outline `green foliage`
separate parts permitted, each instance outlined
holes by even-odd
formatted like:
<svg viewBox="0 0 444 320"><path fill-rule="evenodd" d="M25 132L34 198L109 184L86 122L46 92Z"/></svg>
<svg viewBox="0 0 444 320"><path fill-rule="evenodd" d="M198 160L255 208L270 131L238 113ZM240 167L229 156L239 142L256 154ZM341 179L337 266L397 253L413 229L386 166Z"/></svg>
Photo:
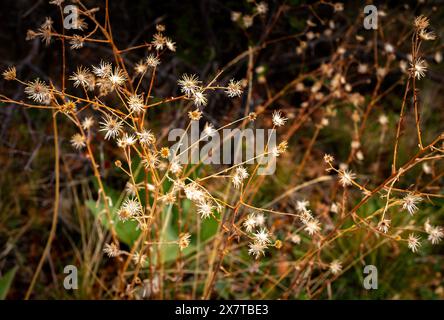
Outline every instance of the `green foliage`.
<svg viewBox="0 0 444 320"><path fill-rule="evenodd" d="M1 277L0 278L0 300L2 300L6 299L6 297L13 281L18 268L16 265L15 267L11 269L7 272Z"/></svg>
<svg viewBox="0 0 444 320"><path fill-rule="evenodd" d="M130 246L136 241L140 234L140 230L137 229L137 223L133 221L129 221L123 222L118 219L117 215L117 211L118 207L115 205L111 211L111 218L114 223L115 229L118 237L121 241ZM109 221L106 215L105 208L104 204L98 204L91 200L86 201L86 205L96 218L100 220L103 226L109 230Z"/></svg>

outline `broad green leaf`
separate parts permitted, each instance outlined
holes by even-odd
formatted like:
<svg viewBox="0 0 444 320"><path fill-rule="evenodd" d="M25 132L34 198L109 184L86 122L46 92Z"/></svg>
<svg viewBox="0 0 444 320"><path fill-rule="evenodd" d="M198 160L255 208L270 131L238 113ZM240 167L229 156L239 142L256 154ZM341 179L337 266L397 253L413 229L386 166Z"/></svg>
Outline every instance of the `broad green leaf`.
<svg viewBox="0 0 444 320"><path fill-rule="evenodd" d="M111 210L111 218L114 222L116 232L119 239L120 240L130 246L136 241L140 234L140 229L137 229L137 222L133 221L129 221L123 222L118 219L116 215L117 211L117 206L114 206L114 209ZM109 222L105 213L103 204L96 205L94 201L90 200L86 202L86 204L96 218L100 215L102 225L109 229Z"/></svg>
<svg viewBox="0 0 444 320"><path fill-rule="evenodd" d="M211 218L209 219L203 219L201 223L201 237L202 241L204 241L214 236L217 232L218 228L218 223L216 219Z"/></svg>
<svg viewBox="0 0 444 320"><path fill-rule="evenodd" d="M168 206L163 210L164 225L162 231L161 238L162 242L168 242L177 241L178 237L179 237L173 226L173 213L172 206ZM166 244L161 246L161 255L164 263L170 262L176 260L179 254L179 250L178 245L174 244L168 245L170 244ZM195 245L191 244L187 248L183 250L182 254L187 255L196 250Z"/></svg>

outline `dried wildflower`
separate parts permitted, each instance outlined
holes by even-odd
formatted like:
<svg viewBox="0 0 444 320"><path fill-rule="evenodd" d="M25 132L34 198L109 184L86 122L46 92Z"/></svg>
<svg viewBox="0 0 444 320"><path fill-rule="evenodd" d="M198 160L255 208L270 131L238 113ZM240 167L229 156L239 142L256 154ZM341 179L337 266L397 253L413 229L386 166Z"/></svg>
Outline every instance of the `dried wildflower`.
<svg viewBox="0 0 444 320"><path fill-rule="evenodd" d="M135 65L134 69L136 73L140 74L144 74L147 70L148 66L145 62L141 60L142 61L140 61Z"/></svg>
<svg viewBox="0 0 444 320"><path fill-rule="evenodd" d="M93 66L93 73L97 76L101 78L105 78L109 77L112 72L112 67L111 63L101 61L99 65L100 66Z"/></svg>
<svg viewBox="0 0 444 320"><path fill-rule="evenodd" d="M70 42L69 42L71 46L69 47L72 49L79 49L83 47L84 43L84 38L78 35L74 35Z"/></svg>
<svg viewBox="0 0 444 320"><path fill-rule="evenodd" d="M134 197L137 193L138 192L138 188L136 184L135 186L131 181L128 181L125 186L125 192L130 195Z"/></svg>
<svg viewBox="0 0 444 320"><path fill-rule="evenodd" d="M341 185L344 187L352 185L353 181L356 177L356 174L354 173L350 170L342 170L342 168L339 172L340 179L339 180Z"/></svg>
<svg viewBox="0 0 444 320"><path fill-rule="evenodd" d="M265 218L263 214L262 213L258 213L255 217L256 225L259 226L263 226L265 222Z"/></svg>
<svg viewBox="0 0 444 320"><path fill-rule="evenodd" d="M358 107L362 105L365 101L365 100L364 96L358 93L351 93L353 94L349 94L347 98L355 107ZM353 113L351 119L354 121L352 122L358 123L361 119L360 113L355 109ZM384 74L386 73L383 70L379 72L380 77L382 75L381 72Z"/></svg>
<svg viewBox="0 0 444 320"><path fill-rule="evenodd" d="M278 146L273 149L273 155L277 157L286 152L288 147L288 142L286 141L282 141Z"/></svg>
<svg viewBox="0 0 444 320"><path fill-rule="evenodd" d="M427 28L429 25L429 19L426 17L422 15L421 15L417 17L416 17L414 21L414 27L419 30L423 30Z"/></svg>
<svg viewBox="0 0 444 320"><path fill-rule="evenodd" d="M142 163L146 169L148 169L157 168L160 162L158 155L156 153L148 152L147 152L145 156L143 158Z"/></svg>
<svg viewBox="0 0 444 320"><path fill-rule="evenodd" d="M263 228L259 231L258 231L255 233L253 235L254 238L256 243L258 243L262 245L266 245L270 243L271 243L270 237L271 235L268 231L267 229Z"/></svg>
<svg viewBox="0 0 444 320"><path fill-rule="evenodd" d="M282 241L278 239L278 240L275 241L274 246L276 249L281 249L283 245Z"/></svg>
<svg viewBox="0 0 444 320"><path fill-rule="evenodd" d="M126 148L126 147L134 145L134 144L136 141L136 137L125 132L121 138L117 139L117 145L122 148Z"/></svg>
<svg viewBox="0 0 444 320"><path fill-rule="evenodd" d="M8 81L16 79L16 70L15 66L11 66L13 67L8 67L2 74L4 79Z"/></svg>
<svg viewBox="0 0 444 320"><path fill-rule="evenodd" d="M422 39L426 41L431 40L435 40L436 38L436 36L433 31L420 30L419 35L421 38Z"/></svg>
<svg viewBox="0 0 444 320"><path fill-rule="evenodd" d="M119 220L124 222L132 217L131 216L131 215L129 211L123 208L122 208L117 211L117 215L119 218Z"/></svg>
<svg viewBox="0 0 444 320"><path fill-rule="evenodd" d="M235 188L239 188L242 183L243 180L247 178L248 178L249 175L247 171L244 167L241 166L236 168L235 173L232 178L232 182Z"/></svg>
<svg viewBox="0 0 444 320"><path fill-rule="evenodd" d="M136 265L145 266L147 262L147 256L144 254L140 254L142 253L135 252L132 257L132 260Z"/></svg>
<svg viewBox="0 0 444 320"><path fill-rule="evenodd" d="M279 127L284 125L288 119L282 116L282 115L281 111L274 111L272 115L272 121L275 126Z"/></svg>
<svg viewBox="0 0 444 320"><path fill-rule="evenodd" d="M45 20L45 21L40 27L38 30L38 35L41 36L42 40L45 44L45 45L49 45L51 41L52 35L52 26L53 22L51 18L49 17L48 16Z"/></svg>
<svg viewBox="0 0 444 320"><path fill-rule="evenodd" d="M335 275L339 274L342 270L342 265L340 261L341 260L335 259L337 260L334 260L330 263L329 268L330 272L334 275Z"/></svg>
<svg viewBox="0 0 444 320"><path fill-rule="evenodd" d="M159 155L163 158L168 158L170 154L170 149L167 147L162 147L159 153L161 154Z"/></svg>
<svg viewBox="0 0 444 320"><path fill-rule="evenodd" d="M196 121L200 120L202 116L202 112L198 109L196 109L193 111L188 112L188 115L191 120Z"/></svg>
<svg viewBox="0 0 444 320"><path fill-rule="evenodd" d="M325 117L324 116L321 120L321 122L319 124L320 127L323 128L328 126L329 124L329 119Z"/></svg>
<svg viewBox="0 0 444 320"><path fill-rule="evenodd" d="M328 154L325 154L323 158L324 160L324 162L328 163L326 164L330 164L334 161L334 157Z"/></svg>
<svg viewBox="0 0 444 320"><path fill-rule="evenodd" d="M251 255L255 256L256 260L257 259L262 255L265 255L265 252L264 252L267 247L266 245L260 243L254 242L249 244L249 248L248 253Z"/></svg>
<svg viewBox="0 0 444 320"><path fill-rule="evenodd" d="M258 115L254 112L250 112L252 113L249 113L248 117L249 121L250 121L252 122L256 120L257 116Z"/></svg>
<svg viewBox="0 0 444 320"><path fill-rule="evenodd" d="M306 212L308 210L307 207L308 205L309 207L309 202L304 199L304 200L299 201L299 199L296 203L296 210L300 213Z"/></svg>
<svg viewBox="0 0 444 320"><path fill-rule="evenodd" d="M384 233L387 233L390 227L391 221L392 220L386 219L382 219L378 224L378 230Z"/></svg>
<svg viewBox="0 0 444 320"><path fill-rule="evenodd" d="M243 224L243 225L245 228L246 232L252 232L255 227L257 223L255 214L253 213L254 214L249 214L245 220Z"/></svg>
<svg viewBox="0 0 444 320"><path fill-rule="evenodd" d="M118 216L121 221L125 221L135 216L139 216L143 213L143 209L141 204L140 204L138 200L131 198L127 198L117 213Z"/></svg>
<svg viewBox="0 0 444 320"><path fill-rule="evenodd" d="M166 39L163 34L159 33L158 33L153 36L152 44L156 50L162 50L164 47L166 43Z"/></svg>
<svg viewBox="0 0 444 320"><path fill-rule="evenodd" d="M175 42L174 42L169 38L167 37L165 40L165 44L168 49L173 52L177 51L176 50L176 46Z"/></svg>
<svg viewBox="0 0 444 320"><path fill-rule="evenodd" d="M197 76L193 74L193 75L184 74L180 80L178 80L178 83L181 88L181 92L185 94L187 97L191 97L193 93L199 89L199 86L200 82L197 77Z"/></svg>
<svg viewBox="0 0 444 320"><path fill-rule="evenodd" d="M87 28L88 25L83 18L77 17L77 19L74 19L73 22L73 29L77 30L81 30L82 31Z"/></svg>
<svg viewBox="0 0 444 320"><path fill-rule="evenodd" d="M160 63L160 61L155 55L151 54L146 58L145 62L146 64L147 65L151 67L157 67Z"/></svg>
<svg viewBox="0 0 444 320"><path fill-rule="evenodd" d="M368 71L368 65L366 64L361 64L361 62L358 66L358 73L363 74L367 73Z"/></svg>
<svg viewBox="0 0 444 320"><path fill-rule="evenodd" d="M383 114L379 116L378 121L381 124L379 125L386 126L388 123L388 117L384 114Z"/></svg>
<svg viewBox="0 0 444 320"><path fill-rule="evenodd" d="M351 143L351 148L354 149L359 149L361 145L359 141L357 140L353 140Z"/></svg>
<svg viewBox="0 0 444 320"><path fill-rule="evenodd" d="M298 216L303 223L306 224L310 221L314 219L312 215L311 210L305 209L307 210L302 211Z"/></svg>
<svg viewBox="0 0 444 320"><path fill-rule="evenodd" d="M430 226L428 229L427 234L428 232L428 239L433 245L437 244L441 241L444 236L444 233L442 228L438 226L434 227Z"/></svg>
<svg viewBox="0 0 444 320"><path fill-rule="evenodd" d="M105 244L103 251L104 253L108 255L108 257L115 257L119 256L121 252L120 253L119 247L114 243L110 243L112 244Z"/></svg>
<svg viewBox="0 0 444 320"><path fill-rule="evenodd" d="M171 161L170 165L170 169L169 169L172 173L177 175L178 173L179 175L182 170L182 167L178 161L179 160L175 160Z"/></svg>
<svg viewBox="0 0 444 320"><path fill-rule="evenodd" d="M296 84L295 90L298 92L302 92L306 89L304 83L300 82Z"/></svg>
<svg viewBox="0 0 444 320"><path fill-rule="evenodd" d="M387 42L384 46L384 50L389 53L393 53L394 52L394 48L392 44L388 43Z"/></svg>
<svg viewBox="0 0 444 320"><path fill-rule="evenodd" d="M407 72L407 62L403 60L402 59L399 63L399 67L402 72L405 73Z"/></svg>
<svg viewBox="0 0 444 320"><path fill-rule="evenodd" d="M215 130L213 125L210 123L206 123L204 128L203 133L204 133L206 137L210 137L214 136L214 135L216 132L216 130Z"/></svg>
<svg viewBox="0 0 444 320"><path fill-rule="evenodd" d="M86 145L86 141L84 136L78 133L75 133L71 138L71 143L74 148L79 150L85 147Z"/></svg>
<svg viewBox="0 0 444 320"><path fill-rule="evenodd" d="M46 84L45 82L41 81L37 77L33 82L29 82L24 90L28 97L29 98L37 102L45 104L49 104L51 97L50 89Z"/></svg>
<svg viewBox="0 0 444 320"><path fill-rule="evenodd" d="M144 146L148 146L154 144L156 141L156 139L153 133L149 130L143 129L142 131L137 133L137 135L139 139L140 144Z"/></svg>
<svg viewBox="0 0 444 320"><path fill-rule="evenodd" d="M165 195L161 197L161 201L162 201L166 204L174 204L176 201L176 197L174 192L170 192Z"/></svg>
<svg viewBox="0 0 444 320"><path fill-rule="evenodd" d="M193 94L193 99L194 103L197 107L202 106L203 106L207 105L208 101L203 91L198 90L200 91L194 91Z"/></svg>
<svg viewBox="0 0 444 320"><path fill-rule="evenodd" d="M102 125L101 129L98 131L105 131L105 138L106 140L111 139L118 137L122 129L122 122L116 118L112 117L113 116L106 115L106 116L100 124Z"/></svg>
<svg viewBox="0 0 444 320"><path fill-rule="evenodd" d="M242 17L242 21L245 28L248 28L252 26L253 24L253 16L247 15L245 15Z"/></svg>
<svg viewBox="0 0 444 320"><path fill-rule="evenodd" d="M419 196L412 194L414 193L409 193L409 194L405 196L402 200L402 209L407 210L411 216L412 215L418 210L418 207L415 205L423 200L422 199L420 196Z"/></svg>
<svg viewBox="0 0 444 320"><path fill-rule="evenodd" d="M108 77L108 79L111 83L111 84L114 89L123 85L127 79L123 70L115 66L114 71L115 72L111 72Z"/></svg>
<svg viewBox="0 0 444 320"><path fill-rule="evenodd" d="M262 1L263 2L258 3L256 6L256 10L258 14L266 14L268 10L268 6L267 3L266 3Z"/></svg>
<svg viewBox="0 0 444 320"><path fill-rule="evenodd" d="M412 252L416 253L421 245L420 241L420 237L417 236L413 234L410 234L408 238L408 247Z"/></svg>
<svg viewBox="0 0 444 320"><path fill-rule="evenodd" d="M76 87L81 86L85 88L90 86L90 76L89 69L81 66L79 67L78 67L76 72L71 76L70 75L69 80L74 81L73 85Z"/></svg>
<svg viewBox="0 0 444 320"><path fill-rule="evenodd" d="M95 76L91 73L88 73L87 76L87 84L85 88L86 89L90 91L93 91L96 85L96 80Z"/></svg>
<svg viewBox="0 0 444 320"><path fill-rule="evenodd" d="M108 78L99 78L97 79L96 80L96 85L99 89L100 96L105 96L111 92L114 88L112 84L109 80Z"/></svg>
<svg viewBox="0 0 444 320"><path fill-rule="evenodd" d="M197 205L198 210L197 211L197 212L201 217L203 219L209 218L212 214L214 208L210 203L206 202L202 202Z"/></svg>
<svg viewBox="0 0 444 320"><path fill-rule="evenodd" d="M242 90L241 81L236 81L233 79L231 79L225 91L229 97L233 98L234 97L239 96L242 94Z"/></svg>
<svg viewBox="0 0 444 320"><path fill-rule="evenodd" d="M243 166L240 166L236 168L236 175L239 175L241 179L245 179L248 178L249 175L247 171Z"/></svg>
<svg viewBox="0 0 444 320"><path fill-rule="evenodd" d="M333 213L337 214L339 211L339 205L337 203L333 202L330 207L330 211Z"/></svg>
<svg viewBox="0 0 444 320"><path fill-rule="evenodd" d="M156 30L159 32L164 32L165 30L165 26L162 24L156 24Z"/></svg>
<svg viewBox="0 0 444 320"><path fill-rule="evenodd" d="M238 21L241 17L242 15L241 13L236 11L232 11L230 16L232 21L234 22Z"/></svg>
<svg viewBox="0 0 444 320"><path fill-rule="evenodd" d="M27 41L35 39L39 34L36 32L32 30L27 30L27 32L25 40L27 40Z"/></svg>
<svg viewBox="0 0 444 320"><path fill-rule="evenodd" d="M188 199L192 201L200 203L201 202L205 201L205 197L206 199L204 192L198 187L196 183L192 183L187 185L184 187L185 194L187 198Z"/></svg>
<svg viewBox="0 0 444 320"><path fill-rule="evenodd" d="M319 232L321 228L320 229L320 224L318 220L313 218L314 219L309 220L305 225L305 226L304 230L308 232L309 235L312 235Z"/></svg>
<svg viewBox="0 0 444 320"><path fill-rule="evenodd" d="M335 3L334 2L333 8L334 6L334 11L336 12L340 12L344 10L344 4L339 2Z"/></svg>
<svg viewBox="0 0 444 320"><path fill-rule="evenodd" d="M94 124L94 119L91 117L87 117L83 120L82 124L82 128L85 130L89 130Z"/></svg>
<svg viewBox="0 0 444 320"><path fill-rule="evenodd" d="M411 68L409 69L413 76L417 78L419 80L425 76L425 72L427 71L427 66L426 61L420 58L418 58L415 63L411 63Z"/></svg>
<svg viewBox="0 0 444 320"><path fill-rule="evenodd" d="M425 233L426 232L428 233L432 227L430 223L430 222L429 218L427 218L424 224Z"/></svg>
<svg viewBox="0 0 444 320"><path fill-rule="evenodd" d="M190 241L191 235L188 233L181 233L179 236L178 244L181 251L188 247L190 243Z"/></svg>
<svg viewBox="0 0 444 320"><path fill-rule="evenodd" d="M297 234L293 234L292 236L291 234L290 240L295 244L300 244L301 240L301 237Z"/></svg>
<svg viewBox="0 0 444 320"><path fill-rule="evenodd" d="M60 106L60 111L66 114L74 113L76 110L76 106L75 102L71 101L72 100L67 100L64 104Z"/></svg>
<svg viewBox="0 0 444 320"><path fill-rule="evenodd" d="M127 102L129 107L131 111L137 114L138 114L144 110L144 102L142 97L141 96L141 95L134 94L130 96L129 95Z"/></svg>
<svg viewBox="0 0 444 320"><path fill-rule="evenodd" d="M422 165L422 168L424 173L429 175L433 173L433 171L432 167L428 164L424 162Z"/></svg>

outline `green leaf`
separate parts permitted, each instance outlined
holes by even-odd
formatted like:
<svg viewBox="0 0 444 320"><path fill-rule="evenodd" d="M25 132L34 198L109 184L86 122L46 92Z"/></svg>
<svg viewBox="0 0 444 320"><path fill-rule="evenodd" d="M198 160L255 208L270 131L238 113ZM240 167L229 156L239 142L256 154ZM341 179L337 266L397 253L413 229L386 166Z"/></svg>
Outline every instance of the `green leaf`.
<svg viewBox="0 0 444 320"><path fill-rule="evenodd" d="M16 266L10 270L3 275L0 279L0 300L5 300L16 273L18 267Z"/></svg>
<svg viewBox="0 0 444 320"><path fill-rule="evenodd" d="M213 219L203 219L202 222L201 233L201 237L202 241L206 241L208 239L214 236L217 232L218 228L218 224L217 220Z"/></svg>
<svg viewBox="0 0 444 320"><path fill-rule="evenodd" d="M120 221L117 217L117 205L111 211L111 218L114 222L115 230L120 241L125 243L130 246L136 241L140 234L140 229L137 229L137 222L133 221L128 221L124 222ZM109 222L105 213L104 210L105 209L103 204L96 205L94 201L90 200L86 202L87 206L96 217L100 217L102 225L108 229L109 229Z"/></svg>
<svg viewBox="0 0 444 320"><path fill-rule="evenodd" d="M164 218L164 225L161 234L161 240L165 242L170 242L175 241L179 238L176 230L175 230L172 217L173 215L172 205L164 209L162 213ZM161 249L161 256L164 263L170 262L176 260L179 254L179 247L174 244L170 245L166 244L161 246L160 251ZM196 249L195 245L191 244L181 253L185 256L195 251Z"/></svg>

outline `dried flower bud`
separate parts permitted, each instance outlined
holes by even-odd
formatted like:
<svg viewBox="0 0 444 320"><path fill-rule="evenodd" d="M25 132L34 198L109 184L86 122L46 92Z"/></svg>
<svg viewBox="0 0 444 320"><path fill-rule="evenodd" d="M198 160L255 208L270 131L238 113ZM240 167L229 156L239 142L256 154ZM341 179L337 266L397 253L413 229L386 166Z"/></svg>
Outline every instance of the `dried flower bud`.
<svg viewBox="0 0 444 320"><path fill-rule="evenodd" d="M10 80L14 80L16 77L16 69L13 65L12 67L7 68L2 74L5 80L10 81Z"/></svg>

